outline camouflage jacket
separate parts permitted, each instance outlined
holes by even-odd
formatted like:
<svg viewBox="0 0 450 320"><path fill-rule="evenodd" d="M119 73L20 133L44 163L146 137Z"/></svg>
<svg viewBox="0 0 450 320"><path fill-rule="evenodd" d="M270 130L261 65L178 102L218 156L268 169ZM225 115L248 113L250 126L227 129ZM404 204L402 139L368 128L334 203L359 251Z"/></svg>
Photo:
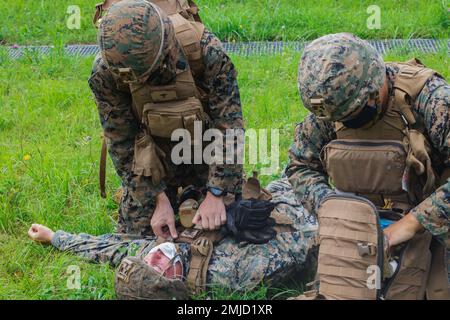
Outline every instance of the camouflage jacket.
<svg viewBox="0 0 450 320"><path fill-rule="evenodd" d="M279 213L287 216L294 222L293 226L297 231L280 233L271 241L262 245L250 244L242 247L231 238L225 238L215 247L208 267L207 282L211 286L229 287L233 290L246 290L251 289L261 283L274 285L279 284L302 272L315 261L311 249L317 228L317 222L314 215L309 214L296 200L289 183L284 179L271 184L267 189L275 195L273 201L284 201L275 208ZM140 239L135 236L112 234L93 236L86 234L72 234L57 230L51 244L58 249L74 253L95 262L109 263L113 266L118 266L123 258L127 256L133 256L144 257L156 244L155 238ZM178 244L185 270L188 272L190 256L190 245L186 243Z"/></svg>
<svg viewBox="0 0 450 320"><path fill-rule="evenodd" d="M135 199L143 203L149 195L154 196L167 188L163 180L158 186L153 184L150 177L139 176L133 175L131 168L133 160L135 138L139 131L138 121L132 114L132 99L129 89L118 85L99 54L95 59L89 85L95 97L104 134L108 141L109 153L118 174L124 183L131 191ZM232 62L225 52L219 40L209 31L205 30L201 42L205 70L201 78L195 78L196 85L207 94L206 111L210 116L213 127L219 129L225 136L227 128L234 129L243 129L242 111L237 80L237 73ZM222 164L212 164L209 169L208 186L214 186L232 192L239 192L242 181L242 165ZM153 84L157 86L158 78L152 75ZM159 82L167 81L161 78Z"/></svg>
<svg viewBox="0 0 450 320"><path fill-rule="evenodd" d="M295 131L295 140L289 151L290 162L287 168L286 172L298 198L308 211L315 212L321 200L328 194L333 191L328 182L328 177L320 160L320 153L323 147L332 140L336 139L336 133L332 122L318 120L313 114L309 114L302 123L298 124ZM450 167L450 87L442 78L435 76L429 79L419 95L413 108L415 118L424 123L427 135L432 145L440 157L435 165L441 169ZM420 204L413 208L411 212L425 228L435 235L446 235L449 229L450 205L450 181L448 180ZM394 95L393 84L398 71L391 66L387 66L387 72L390 96Z"/></svg>

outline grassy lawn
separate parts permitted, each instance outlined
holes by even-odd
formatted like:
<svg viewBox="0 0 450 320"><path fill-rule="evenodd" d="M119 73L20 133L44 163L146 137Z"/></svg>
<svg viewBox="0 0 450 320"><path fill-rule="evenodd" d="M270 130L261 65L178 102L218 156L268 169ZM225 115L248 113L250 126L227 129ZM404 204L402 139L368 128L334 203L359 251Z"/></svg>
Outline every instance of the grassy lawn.
<svg viewBox="0 0 450 320"><path fill-rule="evenodd" d="M28 56L18 61L10 61L0 49L0 258L0 299L114 299L113 282L113 272L108 266L91 264L71 255L58 252L51 248L33 244L26 236L26 231L32 222L44 223L54 229L99 234L113 231L117 208L111 198L104 200L99 196L97 176L101 130L95 105L86 82L93 58L74 59L57 54L43 58ZM286 164L288 147L291 143L294 123L302 120L306 113L305 109L301 106L296 87L296 76L299 54L287 54L270 57L233 57L239 71L239 81L247 128L280 128L281 161L280 168ZM447 53L434 55L419 55L425 64L440 71L448 78L450 74L450 64ZM66 270L72 264L81 268L82 290L70 290L66 288L67 275ZM265 298L266 289L262 288L256 292L239 295L222 290L214 291L214 298ZM119 182L109 162L108 181L109 196L117 188ZM387 56L387 60L403 60L412 56L397 52ZM265 177L263 181L267 182L274 177ZM246 171L251 171L252 167L246 166Z"/></svg>
<svg viewBox="0 0 450 320"><path fill-rule="evenodd" d="M283 40L295 40L312 39L328 33L347 31L355 33L364 38L429 38L433 37L448 38L449 34L450 19L448 11L450 0L366 0L362 1L338 0L197 0L205 24L223 40L228 41ZM95 4L101 0L1 0L0 5L0 43L9 44L92 43L96 41L96 30L91 23ZM369 16L366 11L369 5L378 5L381 10L381 30L368 30L366 22ZM81 28L77 30L69 30L65 24L69 15L67 11L69 5L78 5L81 11Z"/></svg>

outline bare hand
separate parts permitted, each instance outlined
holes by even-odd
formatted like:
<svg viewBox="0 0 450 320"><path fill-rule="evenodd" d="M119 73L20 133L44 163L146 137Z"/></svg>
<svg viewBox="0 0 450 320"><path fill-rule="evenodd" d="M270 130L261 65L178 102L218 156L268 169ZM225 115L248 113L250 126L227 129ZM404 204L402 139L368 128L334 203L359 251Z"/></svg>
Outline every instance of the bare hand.
<svg viewBox="0 0 450 320"><path fill-rule="evenodd" d="M387 227L384 231L385 234L389 240L389 246L392 247L409 240L419 231L423 229L422 225L419 222L412 214L407 214L400 220Z"/></svg>
<svg viewBox="0 0 450 320"><path fill-rule="evenodd" d="M171 236L175 240L178 236L175 225L175 219L174 212L169 200L164 192L157 196L157 201L155 210L151 219L151 226L156 236L167 239Z"/></svg>
<svg viewBox="0 0 450 320"><path fill-rule="evenodd" d="M208 192L206 198L201 204L196 214L193 219L193 224L200 224L204 230L216 230L220 228L220 226L226 223L226 211L224 203L222 197L217 197Z"/></svg>
<svg viewBox="0 0 450 320"><path fill-rule="evenodd" d="M32 224L32 225L28 231L28 236L34 241L46 244L51 243L52 239L53 239L54 233L51 229L45 226L38 224Z"/></svg>

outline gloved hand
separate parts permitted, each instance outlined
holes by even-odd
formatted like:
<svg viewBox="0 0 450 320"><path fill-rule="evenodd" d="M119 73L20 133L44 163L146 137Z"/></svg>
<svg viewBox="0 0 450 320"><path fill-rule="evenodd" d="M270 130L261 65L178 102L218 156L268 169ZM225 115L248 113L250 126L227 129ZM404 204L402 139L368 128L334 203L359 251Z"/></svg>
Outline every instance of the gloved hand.
<svg viewBox="0 0 450 320"><path fill-rule="evenodd" d="M256 230L264 227L269 224L271 220L274 222L270 215L274 208L275 208L275 204L268 201L250 199L252 200L244 200L236 201L227 207L227 221L229 217L233 220L234 226L238 229Z"/></svg>
<svg viewBox="0 0 450 320"><path fill-rule="evenodd" d="M231 233L238 242L245 241L258 244L265 243L275 237L276 233L272 227L275 225L275 220L269 217L276 204L262 200L253 200L237 200L227 207L227 222L226 227L228 232Z"/></svg>
<svg viewBox="0 0 450 320"><path fill-rule="evenodd" d="M235 238L237 242L246 242L256 244L262 244L266 243L272 239L276 236L276 232L271 226L267 226L267 227L257 230L243 230L239 231Z"/></svg>

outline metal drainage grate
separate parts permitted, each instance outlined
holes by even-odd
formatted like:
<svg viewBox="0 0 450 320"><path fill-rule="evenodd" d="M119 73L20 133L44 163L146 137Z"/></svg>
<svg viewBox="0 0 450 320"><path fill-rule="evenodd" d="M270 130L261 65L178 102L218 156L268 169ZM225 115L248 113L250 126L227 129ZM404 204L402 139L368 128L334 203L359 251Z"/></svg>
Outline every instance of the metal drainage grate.
<svg viewBox="0 0 450 320"><path fill-rule="evenodd" d="M240 42L232 43L228 42L223 44L225 49L228 53L245 56L258 55L270 55L281 54L286 51L293 52L301 52L309 42L289 41L287 42ZM393 50L403 50L407 52L414 51L429 53L435 53L439 51L445 51L450 52L450 39L434 40L436 39L409 39L405 40L399 39L391 39L387 40L368 40L380 54L385 54ZM51 53L54 48L53 46L20 46L16 47L6 47L11 58L16 59L28 54L46 55ZM99 52L98 45L69 45L63 48L67 54L73 56L88 56L95 55Z"/></svg>

